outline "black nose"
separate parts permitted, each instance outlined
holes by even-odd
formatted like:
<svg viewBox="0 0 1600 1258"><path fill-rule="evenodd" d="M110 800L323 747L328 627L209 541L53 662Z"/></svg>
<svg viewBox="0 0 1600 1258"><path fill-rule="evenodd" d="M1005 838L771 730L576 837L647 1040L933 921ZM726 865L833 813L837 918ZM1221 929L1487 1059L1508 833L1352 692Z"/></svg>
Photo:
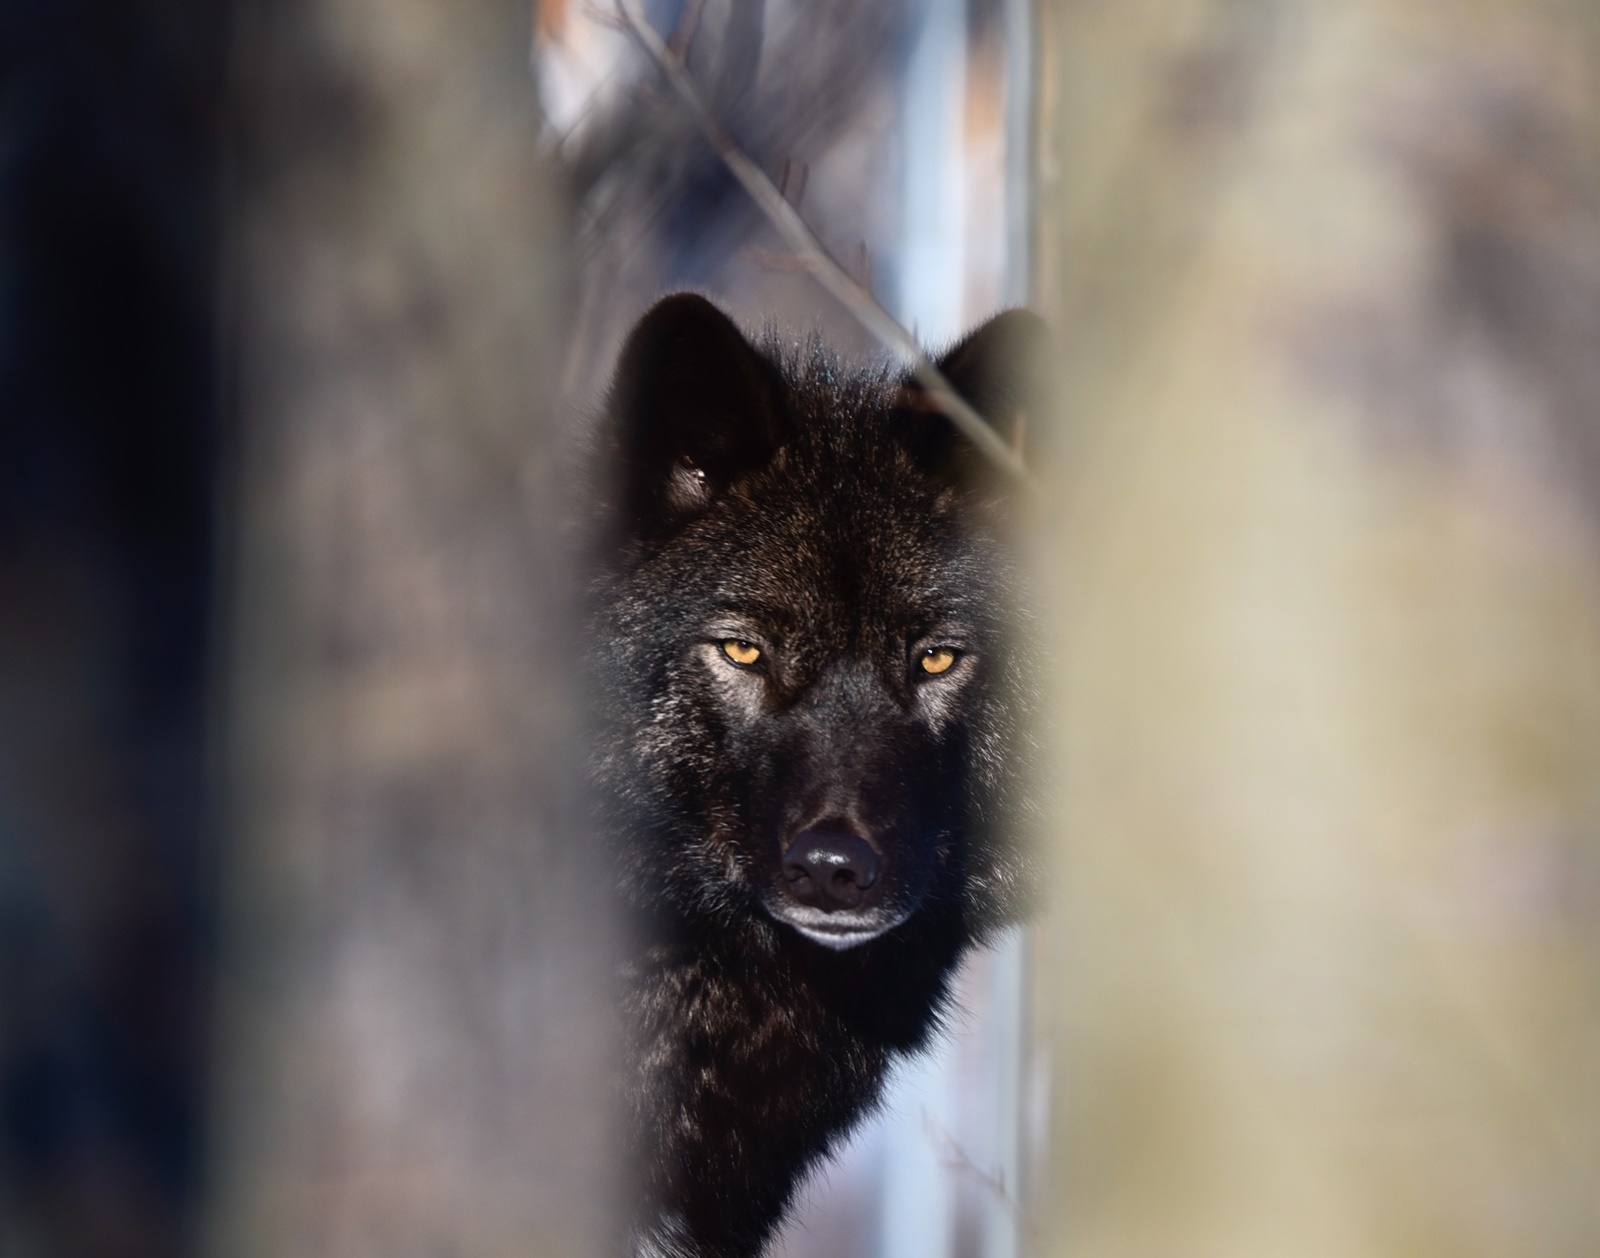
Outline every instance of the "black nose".
<svg viewBox="0 0 1600 1258"><path fill-rule="evenodd" d="M783 871L790 893L802 904L831 912L861 907L882 874L883 860L866 840L852 833L838 831L809 830L800 832L783 856Z"/></svg>

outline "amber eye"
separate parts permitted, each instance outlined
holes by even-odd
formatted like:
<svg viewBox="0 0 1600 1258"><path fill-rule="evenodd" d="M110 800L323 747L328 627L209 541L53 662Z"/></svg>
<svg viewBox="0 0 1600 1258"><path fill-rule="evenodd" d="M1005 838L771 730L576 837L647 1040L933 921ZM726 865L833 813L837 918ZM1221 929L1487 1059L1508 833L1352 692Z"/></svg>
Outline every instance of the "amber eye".
<svg viewBox="0 0 1600 1258"><path fill-rule="evenodd" d="M949 670L956 661L957 656L956 651L943 647L925 649L920 656L919 663L923 672L930 675L939 675Z"/></svg>
<svg viewBox="0 0 1600 1258"><path fill-rule="evenodd" d="M761 649L753 644L742 640L729 639L721 642L721 649L728 658L737 664L746 667L753 666L761 657Z"/></svg>

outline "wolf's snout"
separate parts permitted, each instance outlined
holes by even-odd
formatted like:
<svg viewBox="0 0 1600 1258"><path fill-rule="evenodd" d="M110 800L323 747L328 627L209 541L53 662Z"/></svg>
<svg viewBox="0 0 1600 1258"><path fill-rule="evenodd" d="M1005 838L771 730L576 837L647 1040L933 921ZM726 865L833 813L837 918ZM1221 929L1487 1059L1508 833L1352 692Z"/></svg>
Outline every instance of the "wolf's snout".
<svg viewBox="0 0 1600 1258"><path fill-rule="evenodd" d="M783 872L790 894L802 904L830 912L864 907L883 872L883 859L865 839L849 832L809 830L800 833L783 856Z"/></svg>

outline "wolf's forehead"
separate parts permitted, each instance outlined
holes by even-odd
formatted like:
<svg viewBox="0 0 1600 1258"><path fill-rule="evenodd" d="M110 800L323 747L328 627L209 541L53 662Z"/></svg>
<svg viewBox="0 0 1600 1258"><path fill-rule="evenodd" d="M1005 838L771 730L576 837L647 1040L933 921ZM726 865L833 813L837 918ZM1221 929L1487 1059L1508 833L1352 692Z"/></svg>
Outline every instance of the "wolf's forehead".
<svg viewBox="0 0 1600 1258"><path fill-rule="evenodd" d="M958 539L939 537L934 529L906 527L880 512L860 511L847 515L828 509L835 504L822 503L812 512L797 511L768 521L722 570L718 590L725 607L778 630L800 630L815 635L855 637L860 627L933 615L950 603L960 547Z"/></svg>

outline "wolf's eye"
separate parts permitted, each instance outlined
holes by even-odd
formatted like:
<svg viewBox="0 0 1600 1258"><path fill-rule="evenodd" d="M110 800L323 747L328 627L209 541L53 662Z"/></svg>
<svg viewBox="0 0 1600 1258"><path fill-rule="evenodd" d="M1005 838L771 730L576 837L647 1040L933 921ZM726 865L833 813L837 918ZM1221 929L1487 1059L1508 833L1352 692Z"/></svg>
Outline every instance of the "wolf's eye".
<svg viewBox="0 0 1600 1258"><path fill-rule="evenodd" d="M745 667L753 666L762 656L761 649L753 644L742 640L730 639L719 643L725 655L736 664Z"/></svg>
<svg viewBox="0 0 1600 1258"><path fill-rule="evenodd" d="M950 670L957 658L957 652L945 646L925 649L919 657L919 665L922 671L929 675L938 675Z"/></svg>

